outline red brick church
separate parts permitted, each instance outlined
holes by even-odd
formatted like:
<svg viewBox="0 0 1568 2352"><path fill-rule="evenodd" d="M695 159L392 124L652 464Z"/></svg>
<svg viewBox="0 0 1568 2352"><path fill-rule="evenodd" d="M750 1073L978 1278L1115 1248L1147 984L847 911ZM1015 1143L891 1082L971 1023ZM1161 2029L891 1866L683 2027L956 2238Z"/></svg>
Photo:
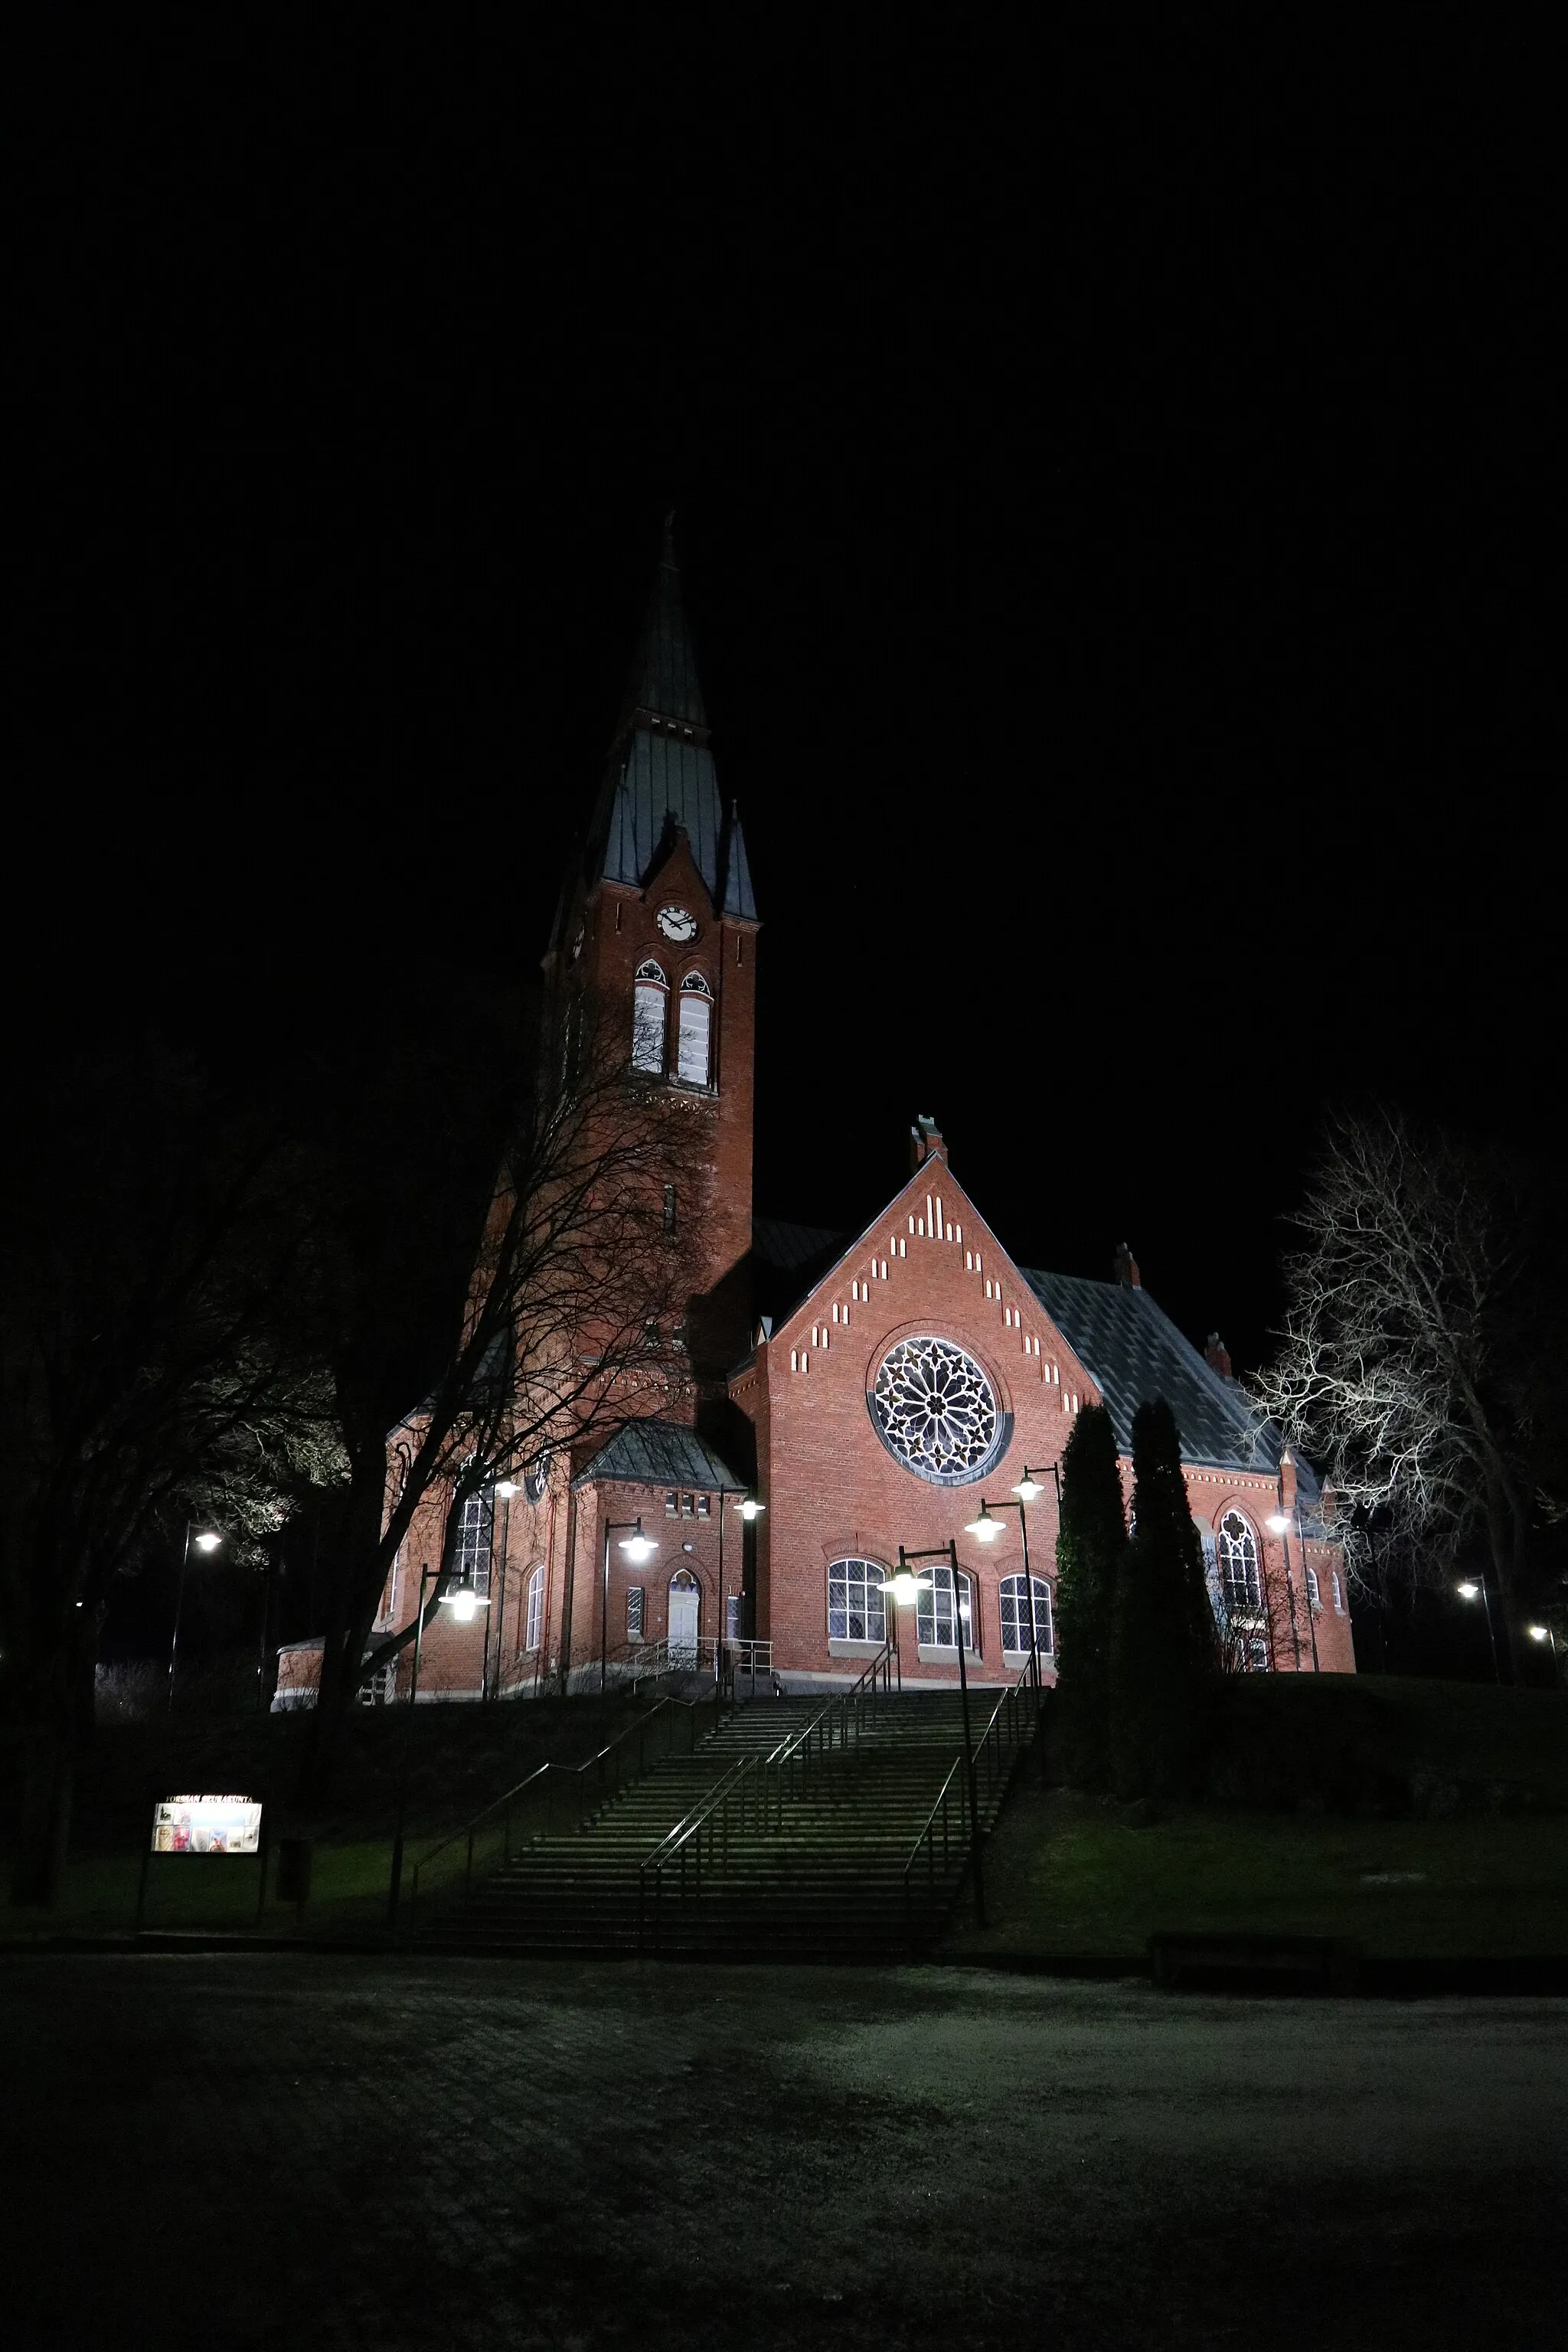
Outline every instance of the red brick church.
<svg viewBox="0 0 1568 2352"><path fill-rule="evenodd" d="M468 1502L458 1564L486 1604L465 1624L443 1609L425 1637L422 1696L592 1687L646 1659L753 1669L788 1691L847 1685L896 1633L905 1685L957 1679L954 1597L946 1570L928 1571L917 1603L899 1610L886 1588L900 1554L958 1544L966 1670L978 1684L1015 1680L1034 1640L1053 1664L1057 1465L1076 1414L1091 1402L1110 1408L1131 1483L1131 1423L1140 1401L1165 1397L1183 1433L1188 1489L1232 1663L1255 1670L1354 1671L1342 1562L1319 1518L1316 1482L1243 1407L1217 1337L1200 1353L1146 1292L1125 1246L1106 1282L1021 1266L966 1192L931 1119L913 1128L909 1181L854 1235L756 1216L752 1202L754 993L759 919L738 811L721 798L673 555L666 541L627 719L613 749L581 864L568 878L544 971L558 994L569 971L618 1013L627 1071L679 1091L699 1118L706 1195L694 1220L699 1302L688 1323L690 1382L667 1419L641 1420L538 1464L518 1487ZM441 1557L435 1507L388 1581L379 1628L405 1623L418 1586L405 1561Z"/></svg>

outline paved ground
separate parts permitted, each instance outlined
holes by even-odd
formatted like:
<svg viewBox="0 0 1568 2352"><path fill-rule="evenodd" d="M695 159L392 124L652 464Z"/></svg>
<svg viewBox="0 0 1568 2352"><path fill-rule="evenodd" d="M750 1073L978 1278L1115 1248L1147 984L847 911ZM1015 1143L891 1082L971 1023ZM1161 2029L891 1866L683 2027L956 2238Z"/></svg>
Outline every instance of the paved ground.
<svg viewBox="0 0 1568 2352"><path fill-rule="evenodd" d="M10 2352L272 2347L1493 2347L1517 2352L1562 2343L1563 2243L1568 2235L1568 2003L1442 2001L1406 2006L1216 2000L935 1969L867 1971L422 1963L272 1955L0 1959L0 2155L4 2181L0 2334Z"/></svg>

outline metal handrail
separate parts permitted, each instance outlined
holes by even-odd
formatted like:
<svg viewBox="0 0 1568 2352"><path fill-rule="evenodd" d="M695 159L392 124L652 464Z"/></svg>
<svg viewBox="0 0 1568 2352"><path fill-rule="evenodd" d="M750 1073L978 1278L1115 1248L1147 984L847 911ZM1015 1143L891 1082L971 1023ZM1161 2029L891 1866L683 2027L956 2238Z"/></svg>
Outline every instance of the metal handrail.
<svg viewBox="0 0 1568 2352"><path fill-rule="evenodd" d="M767 1755L743 1758L638 1865L637 1948L644 1949L647 1937L650 1885L654 1948L660 1938L666 1873L677 1870L679 1900L700 1899L704 1871L717 1850L722 1868L731 1826L745 1826L748 1815L763 1834L782 1828L786 1776L793 1795L816 1754L831 1754L836 1746L844 1751L858 1738L879 1694L890 1694L896 1664L895 1644L889 1640L847 1692L826 1701L806 1723Z"/></svg>
<svg viewBox="0 0 1568 2352"><path fill-rule="evenodd" d="M588 1810L588 1775L595 1775L595 1793L602 1802L647 1769L647 1738L651 1727L662 1720L666 1727L685 1718L689 1731L686 1753L693 1752L698 1743L697 1717L711 1716L711 1728L716 1727L723 1704L717 1696L693 1702L666 1697L584 1763L574 1767L545 1761L512 1789L483 1808L469 1822L436 1843L415 1864L410 1882L408 1932L412 1935L416 1919L421 1873L459 1843L466 1844L463 1877L464 1898L472 1891L476 1838L500 1815L502 1827L500 1868L509 1865L513 1853L512 1814L530 1791L545 1799L544 1829L532 1834L548 1834L555 1814L555 1790L564 1787L576 1795L575 1827L581 1831ZM623 1772L624 1752L634 1737L637 1742L635 1771Z"/></svg>
<svg viewBox="0 0 1568 2352"><path fill-rule="evenodd" d="M1030 1666L1026 1665L1015 1685L1001 1694L973 1753L977 1774L984 1771L988 1799L1006 1780L1038 1727L1037 1693L1033 1689ZM964 1757L961 1754L951 1767L922 1828L916 1835L903 1871L906 1923L914 1946L912 1875L924 1850L928 1895L935 1895L937 1880L936 1839L939 1815L942 1843L942 1871L947 1873L952 1840L948 1822L954 1785L964 1769ZM959 1874L968 1866L980 1833L960 1801L960 1809L966 1824ZM1026 1703L1032 1699L1037 1703L1026 1712Z"/></svg>

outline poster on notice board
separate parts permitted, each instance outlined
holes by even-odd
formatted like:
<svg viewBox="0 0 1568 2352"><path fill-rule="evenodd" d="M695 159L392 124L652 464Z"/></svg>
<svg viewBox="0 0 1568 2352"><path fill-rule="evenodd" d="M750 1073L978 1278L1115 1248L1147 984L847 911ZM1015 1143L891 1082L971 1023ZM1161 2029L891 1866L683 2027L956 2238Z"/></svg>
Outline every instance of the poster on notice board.
<svg viewBox="0 0 1568 2352"><path fill-rule="evenodd" d="M262 1806L247 1796L232 1794L183 1794L160 1801L155 1806L151 1851L157 1853L254 1855L258 1853Z"/></svg>

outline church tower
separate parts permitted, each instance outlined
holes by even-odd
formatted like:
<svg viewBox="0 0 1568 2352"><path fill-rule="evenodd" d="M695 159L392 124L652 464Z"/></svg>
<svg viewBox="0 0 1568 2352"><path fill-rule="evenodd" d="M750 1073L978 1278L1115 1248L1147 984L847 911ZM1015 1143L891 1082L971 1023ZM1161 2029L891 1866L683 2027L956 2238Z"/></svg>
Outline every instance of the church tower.
<svg viewBox="0 0 1568 2352"><path fill-rule="evenodd" d="M579 865L568 877L545 970L555 1002L580 992L598 1006L612 1045L639 1085L660 1084L689 1108L692 1129L686 1164L696 1173L667 1199L667 1213L679 1222L694 1271L686 1336L699 1397L721 1394L724 1376L747 1346L746 1282L752 1217L756 910L738 813L721 795L668 525L630 688Z"/></svg>

